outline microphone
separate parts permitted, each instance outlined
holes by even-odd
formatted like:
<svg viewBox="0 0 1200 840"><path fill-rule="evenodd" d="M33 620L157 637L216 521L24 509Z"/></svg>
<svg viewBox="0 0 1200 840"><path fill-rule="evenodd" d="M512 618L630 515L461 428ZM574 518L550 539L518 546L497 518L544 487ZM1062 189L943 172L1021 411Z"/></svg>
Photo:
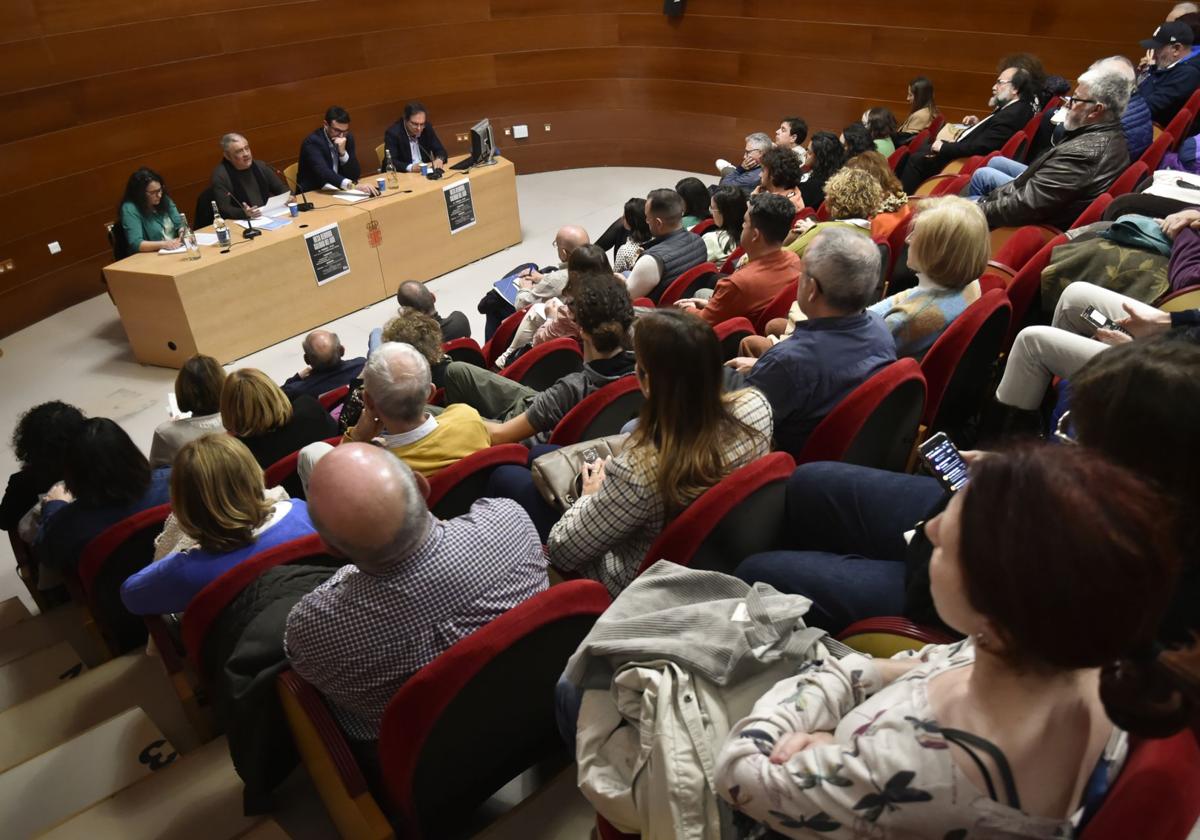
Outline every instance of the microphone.
<svg viewBox="0 0 1200 840"><path fill-rule="evenodd" d="M297 187L303 202L297 203L297 208L299 212L305 212L313 210L314 206L312 202L308 201L304 190L299 188L299 184L297 181ZM287 180L282 172L276 168L274 173L286 184Z"/></svg>
<svg viewBox="0 0 1200 840"><path fill-rule="evenodd" d="M253 228L249 213L247 211L246 217L247 228L243 229L242 239L251 239L260 236L262 231ZM235 206L242 204L233 193L222 185L217 184L225 193Z"/></svg>

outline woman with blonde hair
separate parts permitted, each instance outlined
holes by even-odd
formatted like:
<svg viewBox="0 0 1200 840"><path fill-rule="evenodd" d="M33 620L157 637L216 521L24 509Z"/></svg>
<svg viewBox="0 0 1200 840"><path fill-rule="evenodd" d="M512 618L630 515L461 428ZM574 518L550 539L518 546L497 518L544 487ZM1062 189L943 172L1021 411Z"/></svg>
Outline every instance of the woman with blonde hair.
<svg viewBox="0 0 1200 840"><path fill-rule="evenodd" d="M172 553L126 579L120 590L125 607L135 614L160 614L181 612L201 589L230 569L271 547L315 533L304 501L287 499L273 501L265 496L262 470L244 444L229 435L211 434L188 443L178 453L171 476L170 491L173 515L181 532L196 543L196 548Z"/></svg>
<svg viewBox="0 0 1200 840"><path fill-rule="evenodd" d="M221 393L220 414L225 429L245 444L260 466L265 469L284 457L310 443L334 436L338 433L337 423L312 395L303 394L290 401L277 384L258 369L244 368L232 372L227 377ZM299 496L298 486L288 490Z"/></svg>
<svg viewBox="0 0 1200 840"><path fill-rule="evenodd" d="M829 179L825 187L825 206L830 218L828 222L816 222L811 219L803 219L795 226L784 246L803 258L805 250L820 231L833 227L849 227L870 236L870 218L877 212L883 201L883 193L876 179L866 171L845 167Z"/></svg>
<svg viewBox="0 0 1200 840"><path fill-rule="evenodd" d="M884 319L894 337L898 356L910 356L920 359L936 340L963 311L982 295L978 279L986 269L990 254L989 232L985 217L974 202L953 195L924 201L914 217L909 236L908 265L917 273L917 285L899 292L867 308Z"/></svg>

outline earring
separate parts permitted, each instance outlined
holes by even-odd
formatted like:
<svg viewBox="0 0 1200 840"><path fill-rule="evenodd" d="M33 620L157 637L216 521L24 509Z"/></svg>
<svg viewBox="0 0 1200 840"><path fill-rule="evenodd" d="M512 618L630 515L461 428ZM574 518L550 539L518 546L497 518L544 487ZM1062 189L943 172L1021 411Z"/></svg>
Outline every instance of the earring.
<svg viewBox="0 0 1200 840"><path fill-rule="evenodd" d="M986 635L982 630L972 635L974 642L977 648L984 649L986 650L988 646L988 639Z"/></svg>

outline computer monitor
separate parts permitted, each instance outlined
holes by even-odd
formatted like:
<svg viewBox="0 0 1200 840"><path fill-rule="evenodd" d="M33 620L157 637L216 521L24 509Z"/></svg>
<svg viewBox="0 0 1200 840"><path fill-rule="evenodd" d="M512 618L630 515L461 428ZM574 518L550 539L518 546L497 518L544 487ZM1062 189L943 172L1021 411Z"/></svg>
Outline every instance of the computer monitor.
<svg viewBox="0 0 1200 840"><path fill-rule="evenodd" d="M494 134L488 119L484 118L471 128L471 158L473 166L491 165L495 163L495 141Z"/></svg>

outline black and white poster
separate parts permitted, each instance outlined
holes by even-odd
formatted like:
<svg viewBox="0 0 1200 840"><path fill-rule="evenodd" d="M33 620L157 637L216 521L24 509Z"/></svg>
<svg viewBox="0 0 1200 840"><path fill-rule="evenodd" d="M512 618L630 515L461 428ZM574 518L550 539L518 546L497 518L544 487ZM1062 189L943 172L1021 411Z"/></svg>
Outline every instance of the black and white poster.
<svg viewBox="0 0 1200 840"><path fill-rule="evenodd" d="M322 285L351 272L337 222L303 234L318 286Z"/></svg>
<svg viewBox="0 0 1200 840"><path fill-rule="evenodd" d="M453 235L463 229L473 226L476 222L469 180L465 179L443 187L449 222L450 231Z"/></svg>

